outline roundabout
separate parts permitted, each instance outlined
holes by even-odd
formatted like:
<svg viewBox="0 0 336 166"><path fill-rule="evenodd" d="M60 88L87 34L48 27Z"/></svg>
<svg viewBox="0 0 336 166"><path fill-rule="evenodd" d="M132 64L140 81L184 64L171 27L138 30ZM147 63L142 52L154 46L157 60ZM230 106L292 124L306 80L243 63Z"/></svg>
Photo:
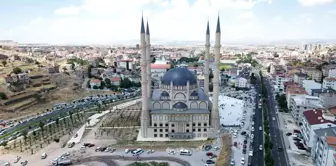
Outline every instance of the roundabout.
<svg viewBox="0 0 336 166"><path fill-rule="evenodd" d="M157 160L160 161L173 162L181 165L182 166L190 166L192 165L188 162L184 160L173 157L168 157L164 156L160 157L161 156L149 157L128 157L117 155L119 156L111 156L105 155L107 156L96 156L83 158L79 160L73 162L73 164L78 165L85 165L86 163L93 162L98 162L108 166L119 166L115 160L126 161L135 161L133 162L140 161L153 161Z"/></svg>

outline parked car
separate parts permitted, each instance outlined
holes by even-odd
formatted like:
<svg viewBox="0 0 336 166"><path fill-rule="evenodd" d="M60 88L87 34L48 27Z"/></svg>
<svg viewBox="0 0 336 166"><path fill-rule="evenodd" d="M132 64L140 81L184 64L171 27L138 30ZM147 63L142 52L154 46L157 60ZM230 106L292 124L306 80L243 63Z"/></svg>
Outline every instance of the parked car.
<svg viewBox="0 0 336 166"><path fill-rule="evenodd" d="M28 162L26 159L25 161L21 162L21 164L22 166L26 166Z"/></svg>
<svg viewBox="0 0 336 166"><path fill-rule="evenodd" d="M215 164L215 161L211 160L206 160L206 164Z"/></svg>
<svg viewBox="0 0 336 166"><path fill-rule="evenodd" d="M46 153L42 153L41 158L42 159L43 159L47 158L47 154Z"/></svg>
<svg viewBox="0 0 336 166"><path fill-rule="evenodd" d="M22 157L18 156L14 159L14 163L18 163L21 158Z"/></svg>

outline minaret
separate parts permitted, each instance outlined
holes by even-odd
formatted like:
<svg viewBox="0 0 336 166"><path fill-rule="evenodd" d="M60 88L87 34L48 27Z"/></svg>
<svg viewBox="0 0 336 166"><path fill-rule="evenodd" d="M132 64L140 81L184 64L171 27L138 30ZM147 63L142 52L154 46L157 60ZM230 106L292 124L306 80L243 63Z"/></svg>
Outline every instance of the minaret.
<svg viewBox="0 0 336 166"><path fill-rule="evenodd" d="M205 77L204 82L204 91L207 96L209 96L209 63L210 47L210 35L209 24L209 20L207 24L206 35L206 42L205 46L206 50L205 51L205 55L204 60L205 60L204 77Z"/></svg>
<svg viewBox="0 0 336 166"><path fill-rule="evenodd" d="M220 88L219 87L219 68L220 54L221 42L221 38L220 23L219 14L218 16L217 25L216 29L216 33L214 49L215 56L214 67L213 89L213 103L211 113L211 123L212 127L216 130L219 130L220 125L219 118L219 106L218 101Z"/></svg>
<svg viewBox="0 0 336 166"><path fill-rule="evenodd" d="M151 70L150 66L152 59L151 61L151 57L150 46L151 48L150 39L150 34L148 21L147 19L146 35L146 55L147 65L146 69L147 77L147 94L148 98L151 98L152 87L151 74Z"/></svg>
<svg viewBox="0 0 336 166"><path fill-rule="evenodd" d="M147 136L148 118L149 114L148 113L148 106L147 87L147 82L146 63L146 47L145 30L143 17L142 15L141 26L141 30L140 34L141 40L140 39L141 57L141 79L142 101L141 120L141 136L144 138L148 137Z"/></svg>

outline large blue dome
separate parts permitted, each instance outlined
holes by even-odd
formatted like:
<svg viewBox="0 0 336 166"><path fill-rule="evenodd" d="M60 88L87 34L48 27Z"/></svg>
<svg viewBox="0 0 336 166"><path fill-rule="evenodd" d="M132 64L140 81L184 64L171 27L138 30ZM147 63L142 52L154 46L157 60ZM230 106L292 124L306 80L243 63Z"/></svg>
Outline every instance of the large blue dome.
<svg viewBox="0 0 336 166"><path fill-rule="evenodd" d="M165 73L161 80L161 83L165 85L170 85L170 82L173 82L173 85L176 86L186 86L188 81L190 85L197 84L197 80L195 75L190 71L186 68L182 68L179 67L175 68L174 68Z"/></svg>

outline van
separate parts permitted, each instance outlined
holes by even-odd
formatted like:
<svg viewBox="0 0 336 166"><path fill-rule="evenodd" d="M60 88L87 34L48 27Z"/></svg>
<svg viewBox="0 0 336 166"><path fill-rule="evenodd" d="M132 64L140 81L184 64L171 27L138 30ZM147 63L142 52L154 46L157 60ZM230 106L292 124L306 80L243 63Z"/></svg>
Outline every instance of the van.
<svg viewBox="0 0 336 166"><path fill-rule="evenodd" d="M132 152L133 156L137 156L143 153L145 151L139 148L133 151Z"/></svg>
<svg viewBox="0 0 336 166"><path fill-rule="evenodd" d="M181 149L183 150L180 150L180 155L191 156L192 155L190 151L185 149Z"/></svg>

